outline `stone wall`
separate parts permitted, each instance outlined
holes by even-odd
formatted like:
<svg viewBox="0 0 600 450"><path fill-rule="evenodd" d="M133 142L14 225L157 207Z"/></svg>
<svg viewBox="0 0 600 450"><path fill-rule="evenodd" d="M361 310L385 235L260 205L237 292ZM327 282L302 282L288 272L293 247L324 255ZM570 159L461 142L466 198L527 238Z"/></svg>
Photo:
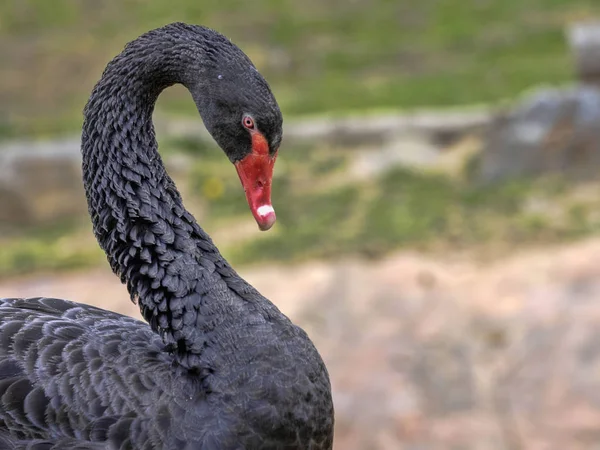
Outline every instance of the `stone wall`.
<svg viewBox="0 0 600 450"><path fill-rule="evenodd" d="M488 123L491 116L485 109L463 112L440 112L345 118L346 119L320 118L288 123L285 127L284 150L307 142L367 150L372 157L357 156L360 165L369 165L367 159L377 167L387 168L391 164L418 162L423 159L422 155L430 155L429 159L434 159L446 143L479 129ZM87 212L81 177L81 159L78 137L54 141L40 142L23 141L0 144L0 225L13 225L44 224L81 217ZM199 120L181 120L175 121L157 120L158 133L163 137L199 139L213 142ZM190 165L172 157L164 161L173 170ZM381 161L385 164L377 164L372 161Z"/></svg>

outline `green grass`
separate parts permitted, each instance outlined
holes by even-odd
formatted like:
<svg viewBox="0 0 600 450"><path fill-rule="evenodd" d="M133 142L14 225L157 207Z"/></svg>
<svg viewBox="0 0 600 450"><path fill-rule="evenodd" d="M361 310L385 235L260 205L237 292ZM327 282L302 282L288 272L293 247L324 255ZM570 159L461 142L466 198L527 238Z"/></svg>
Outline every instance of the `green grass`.
<svg viewBox="0 0 600 450"><path fill-rule="evenodd" d="M14 230L10 233L3 232L3 237L0 241L0 277L28 274L34 271L55 271L82 268L99 264L107 260L95 242L89 225L83 226L74 223L63 226L53 226L37 229L29 229L19 232Z"/></svg>
<svg viewBox="0 0 600 450"><path fill-rule="evenodd" d="M344 255L380 257L398 248L428 251L487 248L511 250L525 244L557 242L576 238L600 231L600 219L594 212L598 207L598 201L593 199L589 202L574 202L570 197L570 190L554 179L520 180L495 186L481 187L455 180L440 174L419 173L405 169L395 169L373 182L305 195L284 189L279 200L274 198L279 221L273 233L259 240L253 240L224 252L239 264L266 261L296 261L317 258L338 258ZM549 205L540 211L530 207L532 200Z"/></svg>
<svg viewBox="0 0 600 450"><path fill-rule="evenodd" d="M592 17L600 12L600 4L595 0L424 0L417 2L390 0L323 1L261 0L246 2L239 0L191 0L142 2L131 0L107 0L100 2L84 2L72 0L8 0L0 3L0 55L5 69L0 74L0 122L0 133L7 135L30 133L46 135L75 130L79 127L81 107L105 64L124 44L145 30L178 20L208 25L228 35L250 55L270 82L286 115L328 112L338 113L375 108L403 108L493 102L512 97L535 84L569 82L572 78L572 64L564 36L564 26L572 20ZM159 110L172 113L197 114L184 89L175 89L160 100Z"/></svg>
<svg viewBox="0 0 600 450"><path fill-rule="evenodd" d="M596 233L600 230L600 199L595 195L582 196L578 186L557 178L521 180L485 187L438 173L417 172L398 167L369 181L355 182L344 180L343 167L353 153L338 149L304 148L281 154L273 190L273 201L278 217L277 225L267 233L251 232L232 242L218 238L216 243L234 265L279 261L301 261L317 258L334 259L349 255L378 258L398 249L413 249L432 253L458 250L509 251L524 245L556 243ZM51 271L86 267L106 263L88 225L21 232L0 238L0 278L42 270ZM210 233L236 226L242 220L250 223L252 219L234 170L224 158L200 161L191 172L187 205L201 197L206 208L200 224ZM315 175L322 166L332 169Z"/></svg>

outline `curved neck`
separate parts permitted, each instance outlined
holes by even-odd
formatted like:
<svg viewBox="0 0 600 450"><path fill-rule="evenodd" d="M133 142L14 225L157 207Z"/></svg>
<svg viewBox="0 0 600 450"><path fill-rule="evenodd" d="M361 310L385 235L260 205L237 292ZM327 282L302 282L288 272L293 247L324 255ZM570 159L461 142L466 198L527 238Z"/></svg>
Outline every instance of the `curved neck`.
<svg viewBox="0 0 600 450"><path fill-rule="evenodd" d="M219 320L235 321L244 315L241 311L256 307L253 301L261 296L232 270L204 231L200 228L191 214L184 208L181 197L165 169L157 150L152 114L156 99L163 89L175 83L187 84L187 74L194 70L201 71L202 53L206 51L198 42L193 50L194 62L185 60L190 51L173 50L178 47L170 34L156 32L144 41L140 38L127 46L124 51L109 64L85 108L82 142L84 184L95 235L106 254L113 270L127 286L133 300L137 300L142 314L154 330L174 349L178 362L189 368L196 367L207 337L219 325Z"/></svg>

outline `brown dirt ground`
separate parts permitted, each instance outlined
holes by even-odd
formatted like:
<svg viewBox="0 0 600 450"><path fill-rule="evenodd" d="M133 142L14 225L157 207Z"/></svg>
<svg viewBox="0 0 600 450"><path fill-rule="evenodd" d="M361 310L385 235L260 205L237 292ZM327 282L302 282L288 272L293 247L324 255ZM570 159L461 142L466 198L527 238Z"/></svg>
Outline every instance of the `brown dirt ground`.
<svg viewBox="0 0 600 450"><path fill-rule="evenodd" d="M309 332L327 363L331 375L336 406L336 449L363 449L599 449L600 437L600 301L600 237L565 246L525 251L484 265L464 257L435 258L403 251L378 262L347 260L331 263L315 262L298 266L267 266L244 268L239 272ZM129 302L127 292L107 268L76 273L39 275L0 282L1 296L58 296L137 316L137 307Z"/></svg>

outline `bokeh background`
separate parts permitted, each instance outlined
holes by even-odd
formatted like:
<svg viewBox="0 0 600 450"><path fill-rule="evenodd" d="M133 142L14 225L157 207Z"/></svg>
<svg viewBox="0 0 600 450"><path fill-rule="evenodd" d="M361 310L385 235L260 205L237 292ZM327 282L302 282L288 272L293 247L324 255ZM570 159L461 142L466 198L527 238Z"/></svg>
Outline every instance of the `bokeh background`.
<svg viewBox="0 0 600 450"><path fill-rule="evenodd" d="M271 85L284 113L285 135L276 168L273 199L279 222L268 234L257 231L234 170L207 135L187 91L173 86L160 97L155 117L161 152L191 211L240 273L310 333L330 369L336 406L336 449L600 449L600 69L600 4L595 0L217 0L3 0L0 4L0 296L59 296L138 316L138 310L109 268L91 233L82 186L78 138L85 101L107 62L130 40L147 30L176 20L206 25L227 35L250 56Z"/></svg>

